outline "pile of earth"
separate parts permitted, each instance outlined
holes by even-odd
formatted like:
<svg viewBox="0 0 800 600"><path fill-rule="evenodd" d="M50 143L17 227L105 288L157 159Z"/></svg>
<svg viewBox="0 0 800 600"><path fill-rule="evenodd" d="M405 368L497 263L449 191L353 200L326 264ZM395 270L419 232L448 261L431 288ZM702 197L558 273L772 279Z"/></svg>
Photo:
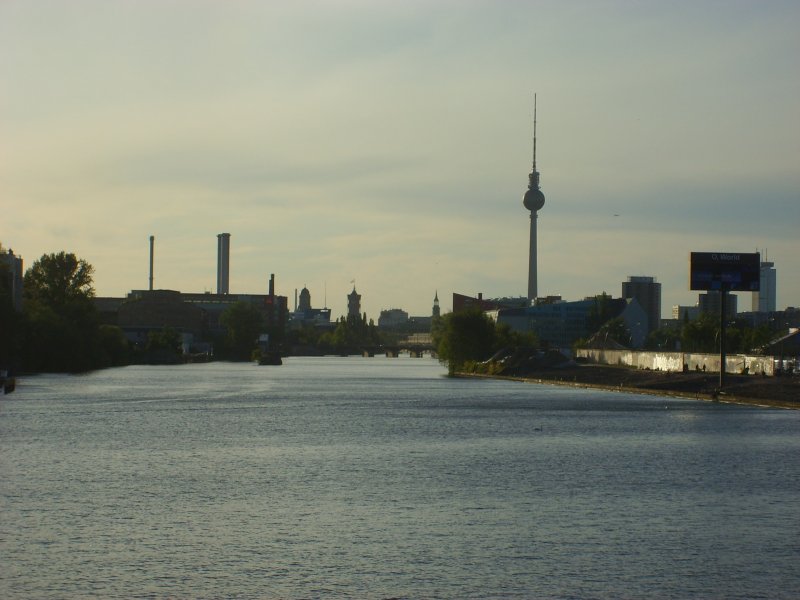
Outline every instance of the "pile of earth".
<svg viewBox="0 0 800 600"><path fill-rule="evenodd" d="M494 371L505 376L522 376L526 373L538 370L556 370L572 368L578 366L574 360L555 350L544 351L534 348L522 347L514 350L504 349L500 350L485 363L494 365Z"/></svg>

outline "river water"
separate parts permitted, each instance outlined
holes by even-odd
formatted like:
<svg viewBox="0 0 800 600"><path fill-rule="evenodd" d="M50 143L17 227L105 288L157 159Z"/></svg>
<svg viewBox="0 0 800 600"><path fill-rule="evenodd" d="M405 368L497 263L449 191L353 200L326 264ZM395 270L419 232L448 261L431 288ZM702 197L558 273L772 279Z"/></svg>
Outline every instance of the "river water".
<svg viewBox="0 0 800 600"><path fill-rule="evenodd" d="M78 376L45 375L22 380L16 393L0 398L0 596L5 598L797 598L800 588L800 412L500 381L449 379L434 359L290 358L280 367L219 363L173 367L127 367Z"/></svg>

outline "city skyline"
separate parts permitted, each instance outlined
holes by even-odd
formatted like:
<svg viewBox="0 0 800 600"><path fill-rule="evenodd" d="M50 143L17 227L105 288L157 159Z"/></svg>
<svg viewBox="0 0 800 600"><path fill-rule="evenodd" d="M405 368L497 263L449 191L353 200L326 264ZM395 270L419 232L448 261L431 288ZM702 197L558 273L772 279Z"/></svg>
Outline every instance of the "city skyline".
<svg viewBox="0 0 800 600"><path fill-rule="evenodd" d="M376 320L382 309L401 308L414 315L429 315L436 290L448 311L452 292L489 297L526 296L529 218L521 203L530 170L534 91L538 99L538 162L548 206L538 219L538 293L574 300L605 291L616 297L627 276L654 276L662 285L662 315L698 299L688 288L689 251L761 252L777 270L777 309L800 305L797 225L800 221L800 108L800 78L793 63L800 52L800 6L792 2L569 3L413 2L406 4L297 2L290 6L247 2L6 2L0 4L0 190L4 203L0 242L24 258L26 269L44 253L70 251L94 265L97 295L117 297L148 286L148 239L155 235L154 288L190 292L215 291L217 234L230 231L230 293L266 293L271 272L276 275L276 292L293 300L294 292L308 286L315 308L326 302L334 317L345 314L353 279L362 298L362 310Z"/></svg>

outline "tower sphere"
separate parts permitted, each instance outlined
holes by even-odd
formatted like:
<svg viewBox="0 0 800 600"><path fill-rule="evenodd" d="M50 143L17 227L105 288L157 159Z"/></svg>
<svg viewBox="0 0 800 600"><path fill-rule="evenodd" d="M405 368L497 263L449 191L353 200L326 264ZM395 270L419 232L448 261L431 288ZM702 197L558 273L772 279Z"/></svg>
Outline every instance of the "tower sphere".
<svg viewBox="0 0 800 600"><path fill-rule="evenodd" d="M525 208L531 211L538 211L544 206L545 200L544 194L539 189L530 189L524 194L523 203Z"/></svg>

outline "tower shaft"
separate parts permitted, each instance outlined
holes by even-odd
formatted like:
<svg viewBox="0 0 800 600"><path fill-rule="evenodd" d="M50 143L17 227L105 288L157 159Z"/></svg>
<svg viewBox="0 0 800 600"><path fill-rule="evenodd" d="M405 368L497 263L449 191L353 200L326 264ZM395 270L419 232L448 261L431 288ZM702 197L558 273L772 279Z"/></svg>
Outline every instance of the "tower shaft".
<svg viewBox="0 0 800 600"><path fill-rule="evenodd" d="M538 297L537 280L537 224L538 216L537 211L531 211L530 216L530 235L529 258L528 281L528 286L527 295L529 302L533 302Z"/></svg>

